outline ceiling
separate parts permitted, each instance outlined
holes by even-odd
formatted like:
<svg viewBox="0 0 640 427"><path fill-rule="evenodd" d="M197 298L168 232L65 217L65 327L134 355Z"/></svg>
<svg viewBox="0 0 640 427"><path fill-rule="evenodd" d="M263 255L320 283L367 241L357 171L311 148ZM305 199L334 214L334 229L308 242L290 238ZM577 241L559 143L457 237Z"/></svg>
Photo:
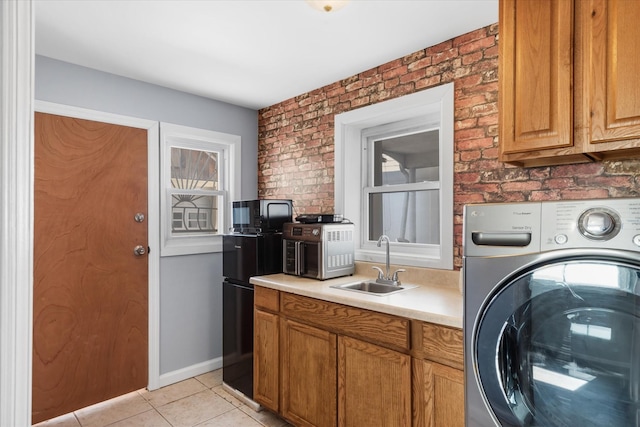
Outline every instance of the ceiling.
<svg viewBox="0 0 640 427"><path fill-rule="evenodd" d="M352 0L342 9L328 13L313 9L302 0L35 0L35 49L37 54L99 70L254 109L266 107L337 81L419 50L498 21L498 0Z"/></svg>

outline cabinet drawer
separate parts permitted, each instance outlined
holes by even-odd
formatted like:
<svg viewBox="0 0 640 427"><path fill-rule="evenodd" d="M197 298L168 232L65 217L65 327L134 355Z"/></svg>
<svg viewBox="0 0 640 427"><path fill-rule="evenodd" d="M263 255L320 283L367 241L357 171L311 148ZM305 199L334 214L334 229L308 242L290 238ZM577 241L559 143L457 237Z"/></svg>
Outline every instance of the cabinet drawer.
<svg viewBox="0 0 640 427"><path fill-rule="evenodd" d="M361 338L371 342L389 345L401 350L408 351L410 343L410 333L409 320L395 316L344 305L286 293L281 293L281 312L289 317L298 319L304 322L311 323L332 331Z"/></svg>
<svg viewBox="0 0 640 427"><path fill-rule="evenodd" d="M254 306L262 308L275 312L279 311L279 291L273 289L255 286L254 291L255 291L254 298Z"/></svg>
<svg viewBox="0 0 640 427"><path fill-rule="evenodd" d="M450 366L459 369L463 369L463 333L461 329L453 328L427 323L422 323L422 349L424 358Z"/></svg>

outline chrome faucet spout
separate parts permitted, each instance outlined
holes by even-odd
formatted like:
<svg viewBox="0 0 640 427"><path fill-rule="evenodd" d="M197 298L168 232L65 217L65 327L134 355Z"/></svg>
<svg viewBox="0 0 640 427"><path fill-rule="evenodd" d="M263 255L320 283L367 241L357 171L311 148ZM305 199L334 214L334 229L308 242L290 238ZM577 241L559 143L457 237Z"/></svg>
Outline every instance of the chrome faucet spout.
<svg viewBox="0 0 640 427"><path fill-rule="evenodd" d="M390 273L390 240L388 236L383 234L379 238L377 242L377 247L381 247L382 241L386 241L386 264L385 275L384 279L387 280L391 280Z"/></svg>

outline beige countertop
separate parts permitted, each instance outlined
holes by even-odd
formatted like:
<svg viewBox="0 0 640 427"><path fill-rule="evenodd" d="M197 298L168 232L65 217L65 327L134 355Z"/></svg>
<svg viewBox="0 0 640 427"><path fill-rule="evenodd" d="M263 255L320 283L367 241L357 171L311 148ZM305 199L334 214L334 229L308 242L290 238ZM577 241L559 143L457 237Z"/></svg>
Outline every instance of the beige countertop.
<svg viewBox="0 0 640 427"><path fill-rule="evenodd" d="M458 284L451 280L443 280L448 283L431 283L402 282L403 285L416 286L397 293L384 296L367 294L348 290L331 288L333 286L375 279L375 275L357 267L355 275L322 281L283 274L276 274L253 277L249 280L252 284L304 296L366 309L447 326L462 328L463 299ZM450 272L457 273L453 278L458 277L459 272Z"/></svg>

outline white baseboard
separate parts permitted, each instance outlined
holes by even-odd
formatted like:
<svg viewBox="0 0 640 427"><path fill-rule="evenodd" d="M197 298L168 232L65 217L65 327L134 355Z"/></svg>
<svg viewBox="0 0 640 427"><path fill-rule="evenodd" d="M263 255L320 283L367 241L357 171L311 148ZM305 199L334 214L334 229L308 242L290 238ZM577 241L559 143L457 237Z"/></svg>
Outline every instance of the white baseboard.
<svg viewBox="0 0 640 427"><path fill-rule="evenodd" d="M160 375L158 388L173 384L211 371L222 368L223 364L222 357L209 360L174 371L163 374Z"/></svg>

